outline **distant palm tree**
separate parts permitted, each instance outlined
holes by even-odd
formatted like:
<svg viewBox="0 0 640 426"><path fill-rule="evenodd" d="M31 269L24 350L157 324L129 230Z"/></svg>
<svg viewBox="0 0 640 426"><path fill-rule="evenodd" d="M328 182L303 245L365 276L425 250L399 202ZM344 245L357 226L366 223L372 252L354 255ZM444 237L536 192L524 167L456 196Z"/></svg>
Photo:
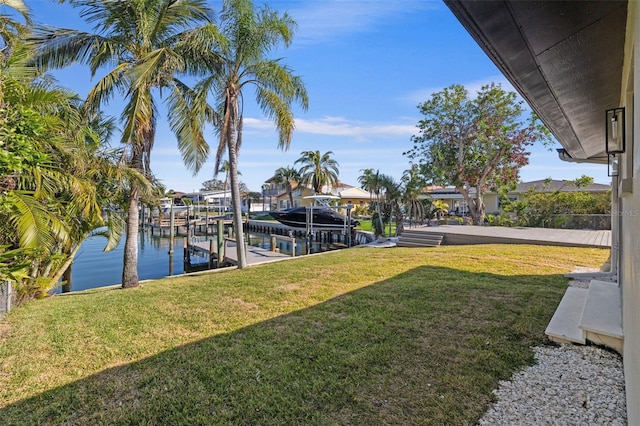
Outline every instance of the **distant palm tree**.
<svg viewBox="0 0 640 426"><path fill-rule="evenodd" d="M402 179L404 189L403 192L403 198L404 208L411 223L412 220L422 221L427 213L423 201L420 197L424 188L425 184L419 173L417 165L412 165L412 167L404 172Z"/></svg>
<svg viewBox="0 0 640 426"><path fill-rule="evenodd" d="M278 184L284 185L287 194L289 198L289 207L294 207L293 201L293 197L292 193L293 191L292 182L298 183L301 181L301 177L299 171L291 166L277 168L276 172L275 170L274 181Z"/></svg>
<svg viewBox="0 0 640 426"><path fill-rule="evenodd" d="M287 47L292 39L295 23L287 13L280 15L265 6L257 11L250 0L225 0L220 14L219 25L220 31L211 32L210 48L214 57L210 62L210 75L202 80L198 86L201 96L194 100L194 109L205 112L205 108L197 105L205 105L208 96L213 94L220 119L216 126L219 137L215 170L219 170L221 160L226 149L228 157L233 209L237 213L241 212L241 197L238 176L238 154L242 142L244 89L254 85L257 103L266 115L274 121L279 133L279 148L288 149L294 128L293 112L290 105L297 101L304 110L308 105L307 92L300 77L292 75L290 68L281 64L279 59L267 59L266 55L282 43ZM247 266L241 215L234 214L234 227L236 234L238 268Z"/></svg>
<svg viewBox="0 0 640 426"><path fill-rule="evenodd" d="M126 104L121 115L122 127L121 142L128 147L128 160L132 167L151 179L150 154L154 145L158 115L158 104L153 91L160 88L159 95L166 93L169 123L176 136L183 159L188 168L198 171L208 156L209 148L201 132L204 116L212 118L212 112L197 114L187 105L191 96L188 86L176 76L183 75L198 75L211 60L210 47L204 41L204 34L215 31L210 24L213 13L205 0L127 0L115 1L73 0L71 5L82 8L81 15L88 22L93 23L95 33L47 27L35 28L33 39L37 48L37 63L44 68L61 68L77 63L89 65L93 76L99 69L110 68L105 76L98 81L88 94L87 105L96 110L111 100L117 92L124 98ZM141 190L136 184L129 187L126 241L124 251L122 287L138 287L137 261L138 257L138 209Z"/></svg>
<svg viewBox="0 0 640 426"><path fill-rule="evenodd" d="M337 161L331 158L334 152L330 151L323 154L317 151L303 151L299 159L294 164L300 163L301 167L299 172L301 176L301 183L305 185L311 185L315 194L321 194L323 186L328 185L334 185L338 183L339 165Z"/></svg>
<svg viewBox="0 0 640 426"><path fill-rule="evenodd" d="M384 182L387 177L378 170L370 169L361 170L363 174L358 179L363 189L369 192L374 204L375 212L373 219L373 224L374 234L377 236L384 234L384 225L382 219L381 205L383 200Z"/></svg>
<svg viewBox="0 0 640 426"><path fill-rule="evenodd" d="M392 229L391 230L392 222L396 222L396 236L403 232L403 215L401 203L402 197L402 187L400 183L396 182L394 178L388 175L381 175L382 178L380 183L384 193L383 212L385 218L389 226L389 235L391 235Z"/></svg>

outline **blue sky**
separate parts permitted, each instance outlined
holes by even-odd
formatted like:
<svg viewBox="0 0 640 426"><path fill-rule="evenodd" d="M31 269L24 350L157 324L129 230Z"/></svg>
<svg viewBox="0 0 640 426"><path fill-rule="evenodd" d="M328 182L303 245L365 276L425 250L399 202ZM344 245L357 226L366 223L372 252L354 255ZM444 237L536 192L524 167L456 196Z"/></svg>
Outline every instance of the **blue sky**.
<svg viewBox="0 0 640 426"><path fill-rule="evenodd" d="M453 16L444 3L425 0L291 0L266 1L272 8L288 12L299 25L290 49L274 53L303 78L309 94L308 111L295 110L296 128L289 151L283 152L277 148L277 136L270 121L265 118L257 107L251 92L245 94L243 143L239 158L240 179L256 192L278 167L292 165L304 150L332 151L340 166L340 181L356 186L362 169L373 168L399 179L409 166L409 160L401 154L411 148L411 136L416 133L416 124L421 117L416 106L429 98L430 94L452 84L463 84L471 93L488 82L502 83L503 88L513 90L506 80ZM213 177L213 156L196 177L183 166L175 141L165 122L160 121L151 161L153 171L169 189L189 192L200 188L202 182ZM600 183L609 183L606 166L566 163L559 160L555 152L538 145L531 150L530 164L521 170L521 179L525 181L548 178L573 179L586 173ZM45 0L28 1L37 22L70 28L89 29L73 8ZM91 80L87 69L76 67L55 73L59 83L85 95L97 79ZM106 110L113 115L119 115L118 103L114 102ZM217 138L209 131L209 142L215 148ZM211 1L215 11L219 10L220 1ZM222 172L217 178L224 179Z"/></svg>

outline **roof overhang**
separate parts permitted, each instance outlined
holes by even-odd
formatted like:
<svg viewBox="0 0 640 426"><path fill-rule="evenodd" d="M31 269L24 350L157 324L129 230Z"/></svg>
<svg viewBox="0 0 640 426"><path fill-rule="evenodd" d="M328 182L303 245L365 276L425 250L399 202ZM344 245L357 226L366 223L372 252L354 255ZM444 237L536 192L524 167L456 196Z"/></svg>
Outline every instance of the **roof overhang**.
<svg viewBox="0 0 640 426"><path fill-rule="evenodd" d="M548 127L565 150L567 158L575 161L600 162L605 158L605 110L621 106L621 86L627 13L627 0L590 1L544 1L444 0L453 13Z"/></svg>

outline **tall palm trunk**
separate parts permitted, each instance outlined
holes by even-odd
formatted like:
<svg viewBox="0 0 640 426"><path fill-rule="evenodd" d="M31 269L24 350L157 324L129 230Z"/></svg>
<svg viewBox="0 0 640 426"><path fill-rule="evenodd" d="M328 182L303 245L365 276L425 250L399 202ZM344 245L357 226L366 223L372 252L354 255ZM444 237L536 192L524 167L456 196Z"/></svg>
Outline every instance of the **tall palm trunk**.
<svg viewBox="0 0 640 426"><path fill-rule="evenodd" d="M124 251L122 282L122 288L130 288L139 286L137 269L138 255L138 236L139 218L138 214L139 194L139 190L134 186L130 190L128 208L126 237Z"/></svg>
<svg viewBox="0 0 640 426"><path fill-rule="evenodd" d="M291 184L289 182L287 185L287 190L289 198L290 203L289 207L292 208L294 207L293 201L293 197L292 193L293 189Z"/></svg>
<svg viewBox="0 0 640 426"><path fill-rule="evenodd" d="M237 265L239 269L245 268L247 265L246 252L245 252L241 202L238 175L237 161L238 161L237 137L238 131L238 101L236 95L231 95L229 105L228 147L229 175L231 183L231 187L232 205L234 209L233 224L236 236L237 256Z"/></svg>
<svg viewBox="0 0 640 426"><path fill-rule="evenodd" d="M67 293L71 292L73 287L72 280L72 269L73 263L70 263L66 270L64 272L62 276L62 280L63 282L62 287L61 289L62 293Z"/></svg>

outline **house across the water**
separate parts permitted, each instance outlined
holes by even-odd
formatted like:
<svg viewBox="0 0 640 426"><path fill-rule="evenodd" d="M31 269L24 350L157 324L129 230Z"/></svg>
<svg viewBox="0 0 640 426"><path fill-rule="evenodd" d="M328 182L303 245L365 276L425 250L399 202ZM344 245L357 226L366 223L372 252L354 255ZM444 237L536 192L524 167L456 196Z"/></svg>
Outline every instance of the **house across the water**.
<svg viewBox="0 0 640 426"><path fill-rule="evenodd" d="M579 188L569 181L546 179L519 183L515 189L505 194L499 194L491 191L487 192L483 195L483 201L485 205L485 213L492 214L504 213L502 206L506 200L513 201L520 200L522 195L530 191L543 192L543 193L559 191L564 192L572 192L605 193L611 190L611 185L593 183ZM427 188L426 192L432 200L441 200L449 206L449 210L452 214L465 215L468 213L468 207L462 195L457 191L455 187L441 187L433 186ZM472 197L476 196L473 187L470 192Z"/></svg>

